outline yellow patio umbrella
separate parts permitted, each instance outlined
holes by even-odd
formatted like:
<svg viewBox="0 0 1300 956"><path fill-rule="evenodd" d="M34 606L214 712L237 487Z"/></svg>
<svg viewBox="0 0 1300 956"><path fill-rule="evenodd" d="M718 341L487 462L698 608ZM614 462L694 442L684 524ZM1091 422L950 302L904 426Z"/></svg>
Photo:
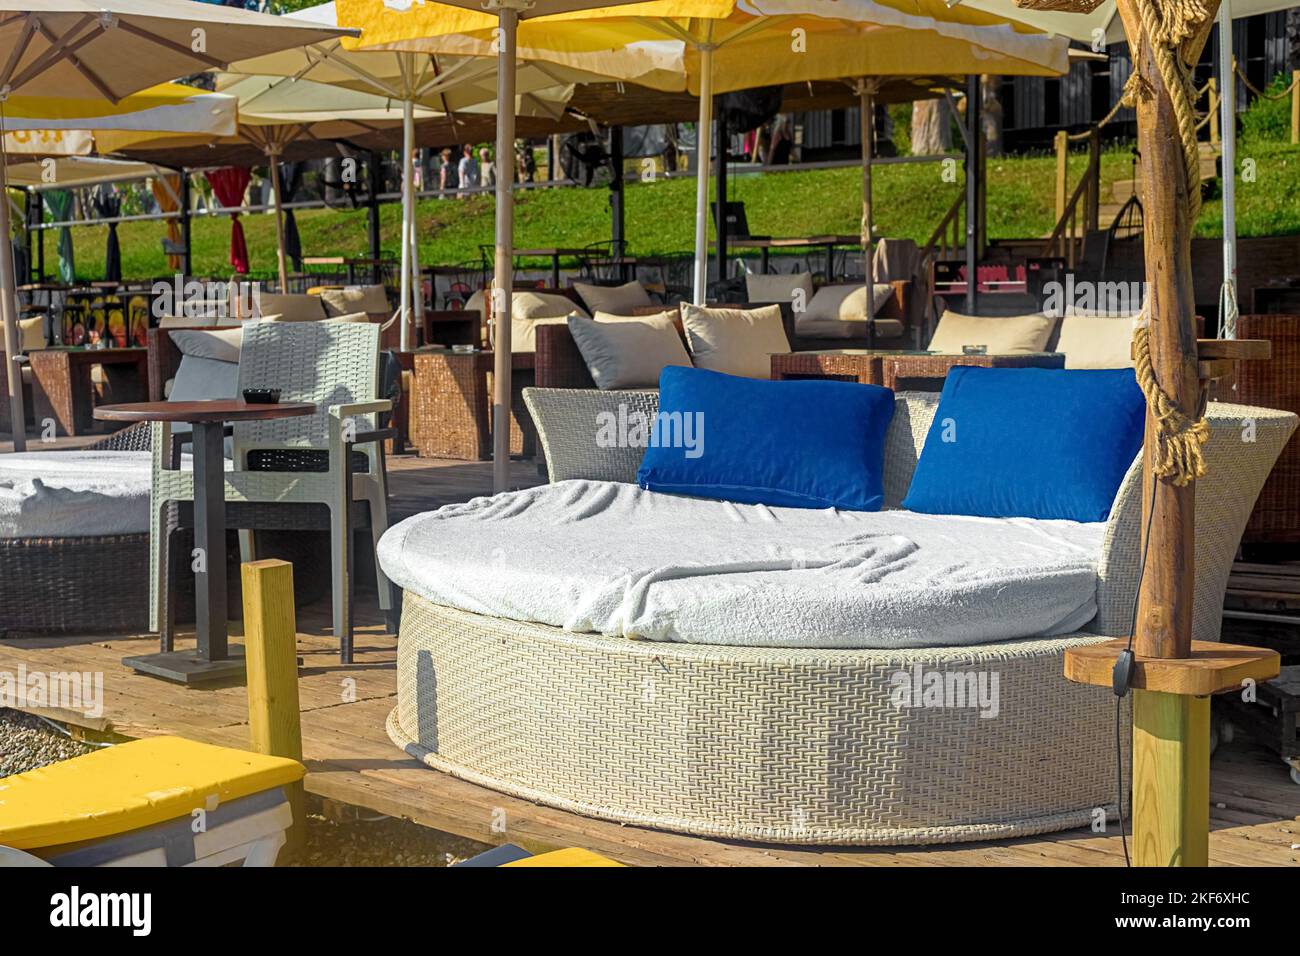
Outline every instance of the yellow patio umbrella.
<svg viewBox="0 0 1300 956"><path fill-rule="evenodd" d="M410 350L410 317L413 313L418 327L422 320L423 298L419 293L420 271L414 221L413 159L415 110L422 107L445 114L490 112L496 108L497 62L493 56L447 56L425 52L356 50L337 38L233 62L229 72L282 77L389 97L399 102L403 111L401 269L400 310L402 314L400 348ZM562 116L574 83L598 79L564 66L540 62L517 66L515 111L519 114L557 119ZM287 14L287 18L333 27L338 25L335 2L328 2Z"/></svg>
<svg viewBox="0 0 1300 956"><path fill-rule="evenodd" d="M49 128L47 120L57 122L68 118L56 108L67 101L54 100L52 113L30 115L17 126L5 117L22 97L32 96L49 101L50 91L88 103L98 100L120 105L127 96L176 77L227 65L231 60L337 36L340 31L233 8L183 0L0 0L0 131ZM26 448L20 369L16 365L18 346L16 296L12 257L0 254L0 317L3 321L7 377L15 451ZM0 236L9 236L8 202L0 202ZM99 117L92 128L111 127L110 117ZM76 110L83 115L89 107L83 105Z"/></svg>
<svg viewBox="0 0 1300 956"><path fill-rule="evenodd" d="M1058 75L1068 68L1067 43L1019 23L978 11L951 9L941 0L661 0L609 6L583 3L564 11L562 2L529 4L512 0L496 24L479 12L430 3L391 8L383 0L337 0L340 23L362 29L361 38L347 42L366 48L505 55L557 63L609 77L697 93L700 98L696 224L695 302L704 301L707 275L707 158L711 153L712 96L716 93L762 85L845 77L1001 72ZM494 305L508 306L508 259L502 260L503 242L509 242L508 195L498 195L498 258ZM509 367L500 357L510 333L498 322L497 388L509 383ZM498 433L495 451L498 491L505 485L504 438ZM520 26L518 8L526 6L529 18ZM472 7L470 0L457 0L456 7ZM504 400L495 411L503 416Z"/></svg>

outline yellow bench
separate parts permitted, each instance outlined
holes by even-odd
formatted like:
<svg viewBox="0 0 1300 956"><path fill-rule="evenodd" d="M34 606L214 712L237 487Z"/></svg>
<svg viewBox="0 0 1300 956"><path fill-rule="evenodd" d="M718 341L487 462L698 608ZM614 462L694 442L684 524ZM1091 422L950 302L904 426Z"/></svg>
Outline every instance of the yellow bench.
<svg viewBox="0 0 1300 956"><path fill-rule="evenodd" d="M27 851L57 865L221 865L241 859L248 865L273 865L293 816L282 787L300 781L306 772L300 762L165 736L129 742L0 780L0 846Z"/></svg>

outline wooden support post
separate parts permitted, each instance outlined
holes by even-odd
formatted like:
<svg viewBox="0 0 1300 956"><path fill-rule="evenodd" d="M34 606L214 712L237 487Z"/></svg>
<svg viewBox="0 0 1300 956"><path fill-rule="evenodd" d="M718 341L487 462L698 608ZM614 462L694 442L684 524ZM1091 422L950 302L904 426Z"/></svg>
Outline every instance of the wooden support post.
<svg viewBox="0 0 1300 956"><path fill-rule="evenodd" d="M1207 104L1207 109L1209 113L1209 136L1211 144L1218 145L1220 141L1220 122L1217 77L1210 77L1207 82L1208 89Z"/></svg>
<svg viewBox="0 0 1300 956"><path fill-rule="evenodd" d="M1139 866L1172 866L1203 867L1208 865L1209 789L1209 728L1210 698L1133 689L1133 862Z"/></svg>
<svg viewBox="0 0 1300 956"><path fill-rule="evenodd" d="M1300 144L1300 70L1292 70L1291 99L1291 136L1290 141L1292 145Z"/></svg>
<svg viewBox="0 0 1300 956"><path fill-rule="evenodd" d="M293 592L293 571L291 563L279 560L262 560L241 564L250 737L250 746L255 752L302 761L302 752L296 646L296 621ZM305 815L302 784L286 787L295 822L288 835L288 846L292 853L302 847Z"/></svg>
<svg viewBox="0 0 1300 956"><path fill-rule="evenodd" d="M1064 215L1067 199L1068 165L1068 133L1064 130L1060 130L1055 134L1054 141L1056 157L1055 184L1055 221L1059 223Z"/></svg>

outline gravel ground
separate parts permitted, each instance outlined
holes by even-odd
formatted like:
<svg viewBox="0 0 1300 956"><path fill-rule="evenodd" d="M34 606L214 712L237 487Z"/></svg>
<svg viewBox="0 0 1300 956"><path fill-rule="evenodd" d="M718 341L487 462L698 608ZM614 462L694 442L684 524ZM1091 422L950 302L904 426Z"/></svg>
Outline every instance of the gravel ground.
<svg viewBox="0 0 1300 956"><path fill-rule="evenodd" d="M40 719L12 710L0 709L0 777L20 773L62 760L88 753L97 748L72 740Z"/></svg>
<svg viewBox="0 0 1300 956"><path fill-rule="evenodd" d="M300 859L290 864L297 866L444 866L487 850L487 846L403 820L385 817L373 818L366 811L347 808L342 820L331 818L312 808L313 801L309 798L305 849ZM0 709L0 778L91 752L97 748L71 739L37 718L12 710Z"/></svg>

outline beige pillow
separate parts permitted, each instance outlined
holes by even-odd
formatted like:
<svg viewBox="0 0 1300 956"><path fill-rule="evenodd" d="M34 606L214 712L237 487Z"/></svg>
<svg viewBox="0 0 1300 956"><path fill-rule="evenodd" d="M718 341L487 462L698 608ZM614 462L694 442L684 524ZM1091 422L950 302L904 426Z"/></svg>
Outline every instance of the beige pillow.
<svg viewBox="0 0 1300 956"><path fill-rule="evenodd" d="M1042 314L1001 317L976 317L945 310L928 347L929 351L945 354L961 354L964 346L984 345L989 354L1024 354L1044 351L1056 320Z"/></svg>
<svg viewBox="0 0 1300 956"><path fill-rule="evenodd" d="M572 313L587 317L591 317L582 307L566 296L560 294L539 292L528 290L517 290L512 293L511 304L511 316L516 321L532 320L544 318L565 318Z"/></svg>
<svg viewBox="0 0 1300 956"><path fill-rule="evenodd" d="M639 317L612 316L599 312L595 320L573 315L568 317L568 327L599 389L653 388L658 386L660 372L667 366L691 366L691 361L669 313Z"/></svg>
<svg viewBox="0 0 1300 956"><path fill-rule="evenodd" d="M601 311L616 314L627 314L638 308L643 308L654 304L644 287L636 280L616 286L604 286L575 282L572 286L583 302L593 313Z"/></svg>
<svg viewBox="0 0 1300 956"><path fill-rule="evenodd" d="M796 309L796 319L829 320L848 322L866 322L866 293L864 284L839 284L823 286L807 302L807 307L801 315ZM893 287L886 283L875 283L873 287L873 314L878 314L893 293Z"/></svg>
<svg viewBox="0 0 1300 956"><path fill-rule="evenodd" d="M238 327L242 325L242 321L237 317L229 315L221 316L198 316L173 315L160 317L159 328L168 329L227 327Z"/></svg>
<svg viewBox="0 0 1300 956"><path fill-rule="evenodd" d="M169 337L182 354L238 364L242 342L243 328L237 327L218 331L200 330L178 330Z"/></svg>
<svg viewBox="0 0 1300 956"><path fill-rule="evenodd" d="M481 315L486 315L486 302L484 290L476 290L465 302L463 307L465 311L478 311Z"/></svg>
<svg viewBox="0 0 1300 956"><path fill-rule="evenodd" d="M366 323L370 322L369 314L365 312L355 312L351 314L330 316L325 319L316 319L308 320L291 318L283 314L263 315L259 321L268 322L286 323L308 321L324 321L354 323Z"/></svg>
<svg viewBox="0 0 1300 956"><path fill-rule="evenodd" d="M531 319L516 319L512 321L511 346L511 353L530 353L536 351L536 327L543 325L561 325L567 323L568 315L562 316L549 316Z"/></svg>
<svg viewBox="0 0 1300 956"><path fill-rule="evenodd" d="M320 298L326 312L331 318L358 312L389 315L393 311L390 307L386 291L382 285L369 285L367 286L351 286L341 289L325 289L321 291Z"/></svg>
<svg viewBox="0 0 1300 956"><path fill-rule="evenodd" d="M813 282L811 273L795 273L791 274L746 274L746 289L748 301L755 303L769 303L773 302L788 303L793 302L797 291L802 290L801 304L806 306L814 296Z"/></svg>
<svg viewBox="0 0 1300 956"><path fill-rule="evenodd" d="M44 349L48 347L45 328L46 324L46 315L37 315L23 319L19 319L20 342L19 347L22 352Z"/></svg>
<svg viewBox="0 0 1300 956"><path fill-rule="evenodd" d="M706 308L683 303L681 307L682 320L695 367L751 378L770 378L770 355L776 353L789 353L790 347L783 325L779 304L748 310Z"/></svg>
<svg viewBox="0 0 1300 956"><path fill-rule="evenodd" d="M281 316L281 321L306 321L328 318L322 299L316 295L298 294L281 294L261 292L256 298L255 309L257 315L262 316L277 314Z"/></svg>
<svg viewBox="0 0 1300 956"><path fill-rule="evenodd" d="M1072 315L1063 319L1056 349L1065 355L1065 369L1090 369L1129 368L1134 366L1131 349L1136 316L1115 318Z"/></svg>

